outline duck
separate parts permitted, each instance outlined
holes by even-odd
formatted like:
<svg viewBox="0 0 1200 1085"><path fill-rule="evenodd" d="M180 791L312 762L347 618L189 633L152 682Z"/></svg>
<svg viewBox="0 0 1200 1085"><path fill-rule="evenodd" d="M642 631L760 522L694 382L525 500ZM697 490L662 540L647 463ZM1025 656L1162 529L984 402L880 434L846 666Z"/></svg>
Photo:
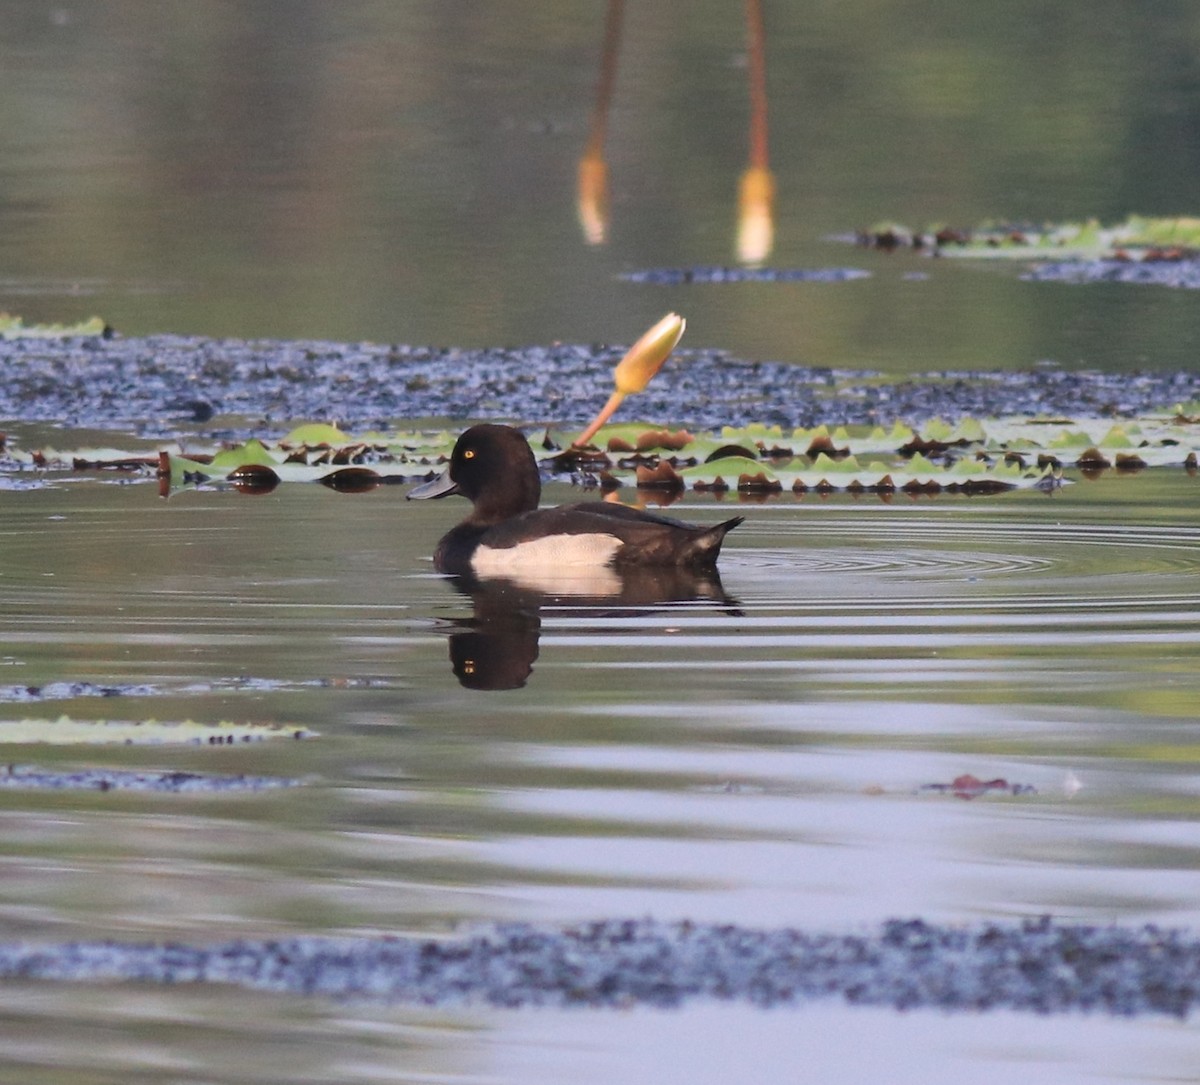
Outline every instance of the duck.
<svg viewBox="0 0 1200 1085"><path fill-rule="evenodd" d="M438 541L432 562L439 573L478 578L517 578L530 569L664 567L714 571L724 537L745 519L737 516L712 526L700 526L611 502L593 501L540 509L541 481L536 459L525 436L515 427L489 423L472 426L458 437L445 472L409 491L407 499L432 499L458 494L473 502L470 514Z"/></svg>

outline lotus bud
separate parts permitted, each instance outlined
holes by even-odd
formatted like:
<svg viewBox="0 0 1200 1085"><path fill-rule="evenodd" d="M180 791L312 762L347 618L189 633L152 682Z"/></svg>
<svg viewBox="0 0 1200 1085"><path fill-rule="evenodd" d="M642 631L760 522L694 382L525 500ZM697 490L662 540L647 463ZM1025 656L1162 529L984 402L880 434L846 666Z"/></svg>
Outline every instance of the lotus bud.
<svg viewBox="0 0 1200 1085"><path fill-rule="evenodd" d="M604 407L585 430L573 443L574 447L583 447L613 414L627 395L643 391L665 362L679 341L686 327L686 320L672 312L663 318L640 338L627 352L613 371L615 389Z"/></svg>
<svg viewBox="0 0 1200 1085"><path fill-rule="evenodd" d="M775 191L774 176L768 168L752 166L743 173L740 180L738 201L739 215L737 241L737 254L740 261L747 264L759 264L769 256L773 247L773 206Z"/></svg>
<svg viewBox="0 0 1200 1085"><path fill-rule="evenodd" d="M686 320L677 314L671 312L644 334L629 350L614 369L614 380L617 391L625 395L643 391L665 362L679 341L686 327Z"/></svg>

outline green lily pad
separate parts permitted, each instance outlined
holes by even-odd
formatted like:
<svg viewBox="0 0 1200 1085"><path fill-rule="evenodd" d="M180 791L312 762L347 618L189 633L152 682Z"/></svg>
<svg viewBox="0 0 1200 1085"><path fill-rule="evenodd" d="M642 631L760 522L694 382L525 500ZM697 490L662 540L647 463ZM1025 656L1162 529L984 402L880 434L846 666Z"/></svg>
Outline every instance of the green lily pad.
<svg viewBox="0 0 1200 1085"><path fill-rule="evenodd" d="M29 718L16 720L0 720L0 744L111 745L140 745L181 744L223 746L283 738L313 738L318 733L299 727L281 724L179 721L160 721L80 720L62 716L53 720Z"/></svg>
<svg viewBox="0 0 1200 1085"><path fill-rule="evenodd" d="M55 324L43 324L25 325L22 318L4 313L0 313L0 338L9 340L27 338L53 339L103 336L109 326L103 319L97 316L73 325Z"/></svg>
<svg viewBox="0 0 1200 1085"><path fill-rule="evenodd" d="M1094 219L1078 222L1050 223L1041 225L983 224L965 229L932 226L922 232L895 224L882 224L860 234L862 243L885 248L912 247L952 257L984 259L1088 259L1137 258L1200 251L1200 216L1163 217L1131 215L1122 222L1106 226Z"/></svg>
<svg viewBox="0 0 1200 1085"><path fill-rule="evenodd" d="M346 443L349 439L346 434L337 427L326 423L309 423L298 426L291 431L279 442L284 446L291 446L302 445L308 446L327 445L340 445Z"/></svg>
<svg viewBox="0 0 1200 1085"><path fill-rule="evenodd" d="M973 486L1045 484L1036 474L1028 478L1020 471L1064 466L1092 472L1103 468L1196 467L1200 459L1200 405L1181 405L1117 423L1105 418L967 417L954 422L932 419L918 433L907 425L798 428L787 435L777 426L726 427L719 433L694 434L644 423L603 428L598 439L606 450L608 437L618 437L625 445L573 463L561 458L561 444L533 431L528 441L546 476L581 470L603 475L605 485L654 484L657 476L685 486L774 489L812 487L854 489L878 485L881 476L917 485L939 486L969 480ZM74 471L113 469L159 477L164 490L196 484L230 485L251 493L265 492L280 483L320 482L343 491L362 490L385 481L415 481L443 468L458 434L447 430L352 436L324 424L300 427L278 444L253 439L231 448L197 445L133 449L26 450L7 444L5 470Z"/></svg>

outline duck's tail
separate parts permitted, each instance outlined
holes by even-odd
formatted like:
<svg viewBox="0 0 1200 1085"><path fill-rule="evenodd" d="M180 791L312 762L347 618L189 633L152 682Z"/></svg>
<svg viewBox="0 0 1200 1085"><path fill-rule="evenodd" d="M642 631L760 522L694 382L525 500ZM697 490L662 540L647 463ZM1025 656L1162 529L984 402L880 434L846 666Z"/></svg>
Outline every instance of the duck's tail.
<svg viewBox="0 0 1200 1085"><path fill-rule="evenodd" d="M725 535L745 521L743 516L737 516L712 527L699 530L682 550L680 556L680 564L696 568L711 568L715 567Z"/></svg>

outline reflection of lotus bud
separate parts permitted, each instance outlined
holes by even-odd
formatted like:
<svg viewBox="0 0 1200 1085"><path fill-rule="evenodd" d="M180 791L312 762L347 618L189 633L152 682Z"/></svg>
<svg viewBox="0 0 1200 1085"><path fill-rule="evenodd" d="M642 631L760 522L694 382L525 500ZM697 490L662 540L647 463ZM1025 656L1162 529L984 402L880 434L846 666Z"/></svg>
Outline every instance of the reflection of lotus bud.
<svg viewBox="0 0 1200 1085"><path fill-rule="evenodd" d="M616 410L626 395L642 391L662 366L680 339L686 327L686 320L677 314L671 313L664 317L630 348L613 371L615 389L605 406L573 443L573 447L583 447Z"/></svg>
<svg viewBox="0 0 1200 1085"><path fill-rule="evenodd" d="M741 176L739 188L739 215L737 245L737 253L739 261L749 264L760 263L770 255L773 245L773 208L775 185L773 174L766 167L750 167Z"/></svg>
<svg viewBox="0 0 1200 1085"><path fill-rule="evenodd" d="M613 375L617 391L623 395L642 391L662 366L679 341L686 327L686 320L677 314L671 313L664 317L632 346L615 368Z"/></svg>
<svg viewBox="0 0 1200 1085"><path fill-rule="evenodd" d="M593 245L603 244L607 241L608 223L608 205L607 168L604 159L598 154L588 152L579 160L577 188L577 213L586 243Z"/></svg>

